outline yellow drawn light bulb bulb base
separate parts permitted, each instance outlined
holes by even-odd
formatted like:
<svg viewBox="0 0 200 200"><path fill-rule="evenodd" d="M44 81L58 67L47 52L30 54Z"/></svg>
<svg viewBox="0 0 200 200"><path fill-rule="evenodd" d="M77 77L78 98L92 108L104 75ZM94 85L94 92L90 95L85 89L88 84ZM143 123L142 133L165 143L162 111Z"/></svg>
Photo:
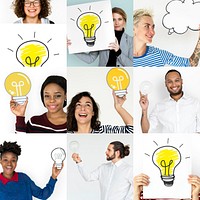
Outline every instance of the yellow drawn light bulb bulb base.
<svg viewBox="0 0 200 200"><path fill-rule="evenodd" d="M163 181L165 186L170 187L173 185L175 177L174 175L169 175L171 176L161 176L161 178Z"/></svg>

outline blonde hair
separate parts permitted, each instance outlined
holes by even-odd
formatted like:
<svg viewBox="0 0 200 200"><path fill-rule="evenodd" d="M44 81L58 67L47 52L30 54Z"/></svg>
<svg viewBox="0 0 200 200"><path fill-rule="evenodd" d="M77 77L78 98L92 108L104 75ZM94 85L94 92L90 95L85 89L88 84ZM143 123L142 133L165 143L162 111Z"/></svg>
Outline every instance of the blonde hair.
<svg viewBox="0 0 200 200"><path fill-rule="evenodd" d="M153 16L152 12L150 10L144 9L138 9L134 11L133 16L133 20L134 26L138 24L137 23L141 20L142 17L147 16L152 18Z"/></svg>

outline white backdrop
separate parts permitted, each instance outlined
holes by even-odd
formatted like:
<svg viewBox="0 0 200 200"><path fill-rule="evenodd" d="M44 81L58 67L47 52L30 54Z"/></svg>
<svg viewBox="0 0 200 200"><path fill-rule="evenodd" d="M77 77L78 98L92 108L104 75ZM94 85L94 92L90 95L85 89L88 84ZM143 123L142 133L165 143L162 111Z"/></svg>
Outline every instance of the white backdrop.
<svg viewBox="0 0 200 200"><path fill-rule="evenodd" d="M134 68L133 77L134 83L133 81L134 87L133 86L134 94L134 105L135 133L141 132L140 122L141 116L141 108L139 102L140 95L139 94L139 90L140 84L144 81L150 81L152 84L152 90L151 92L148 96L149 102L149 106L148 113L150 114L152 110L156 104L169 96L169 94L166 87L165 86L165 75L167 71L171 69L175 69L179 71L182 75L183 83L183 91L187 94L191 96L200 100L200 87L199 89L200 81L199 76L200 72L200 68L186 68L178 67L180 68L164 67L156 68Z"/></svg>
<svg viewBox="0 0 200 200"><path fill-rule="evenodd" d="M130 155L123 160L131 165L132 165L133 153L132 144L133 138L132 140L133 135L108 134L101 135L95 134L80 135L77 134L68 135L68 146L71 141L79 141L79 147L78 152L85 165L89 171L93 171L102 164L108 162L106 159L105 152L109 143L115 141L119 141L126 145L130 145ZM100 200L100 194L99 185L98 181L86 182L79 173L76 163L72 160L71 156L73 152L68 148L68 168L67 172L68 182L68 199L71 200Z"/></svg>
<svg viewBox="0 0 200 200"><path fill-rule="evenodd" d="M66 22L66 0L58 0L60 1L55 0L51 0L51 4L52 10L51 8L52 13L47 18L51 20L56 24L65 24ZM13 23L18 20L18 19L14 12L12 8L12 4L13 0L3 0L1 1L0 14L0 23Z"/></svg>
<svg viewBox="0 0 200 200"><path fill-rule="evenodd" d="M52 167L54 162L51 158L51 152L54 148L59 147L63 148L67 152L67 140L66 135L51 134L45 135L47 134L35 134L9 135L5 132L3 135L1 132L0 141L0 145L5 141L13 142L17 141L17 144L21 146L22 151L19 157L16 169L17 172L22 172L27 174L35 183L37 185L42 188L46 186L52 173ZM67 163L65 159L64 163L65 165L59 176L53 193L49 200L55 200L67 199ZM2 168L0 166L1 170L2 172ZM32 198L35 199L37 198Z"/></svg>
<svg viewBox="0 0 200 200"><path fill-rule="evenodd" d="M112 91L108 85L107 86L106 77L107 73L111 68L106 67L102 68L96 67L89 68L85 67L71 67L67 69L68 73L68 89L68 102L69 104L73 96L80 92L86 91L90 92L93 97L98 104L100 108L100 120L102 125L110 124L113 125L124 125L123 121L114 108L114 104L113 100ZM130 79L130 84L127 90L128 94L127 95L127 100L125 101L124 106L127 110L128 112L132 114L133 112L133 84L132 86L133 79L132 78L133 68L125 68L125 70L129 73Z"/></svg>

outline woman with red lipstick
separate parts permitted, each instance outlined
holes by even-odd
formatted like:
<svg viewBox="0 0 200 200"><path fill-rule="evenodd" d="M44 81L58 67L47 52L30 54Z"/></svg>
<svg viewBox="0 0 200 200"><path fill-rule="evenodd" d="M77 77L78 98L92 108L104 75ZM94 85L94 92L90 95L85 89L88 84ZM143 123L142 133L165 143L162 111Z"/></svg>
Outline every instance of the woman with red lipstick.
<svg viewBox="0 0 200 200"><path fill-rule="evenodd" d="M101 125L101 123L99 120L99 108L93 97L91 96L89 92L81 92L74 96L71 101L67 109L67 131L70 133L133 133L133 119L132 117L122 106L126 99L126 97L117 97L113 91L113 94L114 102L116 111L117 111L123 120L126 125L124 126Z"/></svg>
<svg viewBox="0 0 200 200"><path fill-rule="evenodd" d="M40 93L43 104L47 109L47 112L43 114L38 116L33 116L26 124L25 121L25 115L26 107L28 103L28 98L26 101L23 105L18 104L17 102L12 99L11 98L10 104L10 108L12 112L16 115L16 132L37 133L65 133L67 132L66 125L67 117L66 119L66 114L63 109L66 105L66 100L67 82L65 78L61 76L49 76L44 82L42 85Z"/></svg>
<svg viewBox="0 0 200 200"><path fill-rule="evenodd" d="M109 47L108 45L108 50L96 51L91 52L87 53L77 53L76 56L80 59L87 63L91 63L95 61L99 55L99 66L112 66L110 67L117 66L132 66L132 58L133 42L133 38L126 33L125 34L125 29L127 18L127 16L124 10L120 8L116 7L115 6L112 10L113 22L115 33L115 38L116 36L115 42L110 43ZM71 44L70 40L67 40L67 45Z"/></svg>
<svg viewBox="0 0 200 200"><path fill-rule="evenodd" d="M46 17L51 14L50 0L14 0L13 3L14 12L20 19L14 23L26 23L43 24L55 24L47 18Z"/></svg>
<svg viewBox="0 0 200 200"><path fill-rule="evenodd" d="M46 186L42 189L35 184L25 173L17 172L15 170L17 166L18 158L21 154L21 147L16 143L18 142L8 142L4 141L4 143L0 145L0 163L2 167L3 171L0 175L0 199L3 200L32 200L32 197L35 197L39 199L45 199L49 198L52 194L57 180L57 177L60 173L62 169L58 169L54 166L53 165L52 172L52 176L51 176L49 181Z"/></svg>
<svg viewBox="0 0 200 200"><path fill-rule="evenodd" d="M190 58L185 58L173 55L173 54L165 50L162 50L156 47L152 46L148 46L147 44L152 42L153 38L155 34L155 25L153 21L151 12L147 10L143 9L139 9L134 11L133 19L134 25L134 39L133 60L133 67L161 67L167 65L183 67L193 66L197 66L199 61L200 56L199 52L200 46L200 34L197 44L193 53Z"/></svg>

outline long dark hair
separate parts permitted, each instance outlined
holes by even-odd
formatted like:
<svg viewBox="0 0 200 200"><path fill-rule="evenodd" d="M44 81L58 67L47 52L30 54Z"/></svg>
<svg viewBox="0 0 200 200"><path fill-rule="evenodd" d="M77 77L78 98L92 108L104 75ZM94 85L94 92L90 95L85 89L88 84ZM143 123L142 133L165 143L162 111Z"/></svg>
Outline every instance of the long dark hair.
<svg viewBox="0 0 200 200"><path fill-rule="evenodd" d="M99 116L99 108L97 104L94 99L89 92L86 91L84 92L79 93L73 97L68 107L67 108L67 130L70 131L78 131L77 121L76 120L75 115L76 103L83 97L87 97L91 99L93 105L93 109L94 115L92 116L91 123L91 128L94 130L99 130L100 125Z"/></svg>

